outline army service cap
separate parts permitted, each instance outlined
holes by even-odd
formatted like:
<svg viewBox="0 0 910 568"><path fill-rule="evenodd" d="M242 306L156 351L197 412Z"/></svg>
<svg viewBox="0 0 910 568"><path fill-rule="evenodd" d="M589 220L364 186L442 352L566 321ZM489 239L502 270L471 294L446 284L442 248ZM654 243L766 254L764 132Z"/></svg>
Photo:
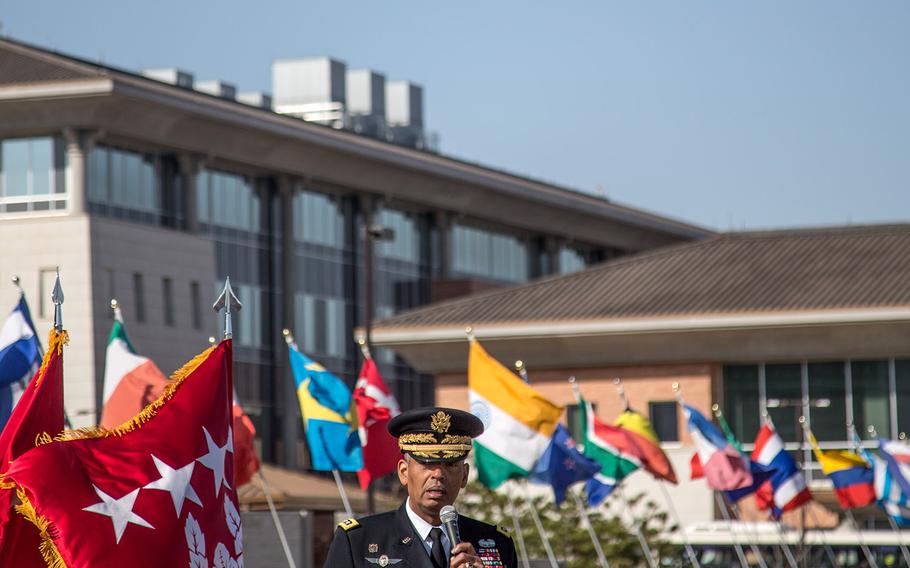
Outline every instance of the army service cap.
<svg viewBox="0 0 910 568"><path fill-rule="evenodd" d="M483 423L471 413L456 409L432 407L408 410L388 422L388 432L398 439L399 447L401 451L424 463L439 463L460 461L466 458L472 447L472 439L483 433Z"/></svg>

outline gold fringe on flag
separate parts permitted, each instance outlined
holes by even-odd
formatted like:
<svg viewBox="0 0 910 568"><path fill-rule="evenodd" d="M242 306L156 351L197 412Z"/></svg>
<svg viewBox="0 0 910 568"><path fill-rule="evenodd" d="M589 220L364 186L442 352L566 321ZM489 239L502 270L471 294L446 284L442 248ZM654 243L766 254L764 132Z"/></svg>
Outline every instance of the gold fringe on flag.
<svg viewBox="0 0 910 568"><path fill-rule="evenodd" d="M39 548L39 552L49 568L67 568L65 563L54 543L50 522L42 516L39 516L22 488L17 488L17 495L22 503L14 507L16 511L37 527L41 541Z"/></svg>
<svg viewBox="0 0 910 568"><path fill-rule="evenodd" d="M114 436L120 437L141 427L155 416L158 412L176 393L185 379L208 358L216 346L212 346L196 356L171 376L169 383L158 399L149 404L136 416L113 429L107 429L100 426L82 428L73 430L66 430L54 438L57 441L64 441L84 439L104 438Z"/></svg>

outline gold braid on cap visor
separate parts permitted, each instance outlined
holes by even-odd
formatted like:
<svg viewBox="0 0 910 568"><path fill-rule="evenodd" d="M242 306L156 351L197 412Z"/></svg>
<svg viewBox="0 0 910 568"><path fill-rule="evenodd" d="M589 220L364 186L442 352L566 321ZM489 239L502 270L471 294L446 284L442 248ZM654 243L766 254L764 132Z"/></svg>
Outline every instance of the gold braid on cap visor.
<svg viewBox="0 0 910 568"><path fill-rule="evenodd" d="M415 456L430 459L449 459L463 456L469 452L472 448L470 436L464 436L446 435L440 442L433 433L412 433L399 436L399 448L404 452L408 452Z"/></svg>

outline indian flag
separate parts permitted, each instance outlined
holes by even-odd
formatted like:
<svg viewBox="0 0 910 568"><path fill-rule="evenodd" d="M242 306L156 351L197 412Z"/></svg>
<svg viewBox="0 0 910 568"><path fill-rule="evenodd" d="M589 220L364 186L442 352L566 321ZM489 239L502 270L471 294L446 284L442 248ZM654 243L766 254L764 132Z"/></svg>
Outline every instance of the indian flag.
<svg viewBox="0 0 910 568"><path fill-rule="evenodd" d="M101 424L104 428L114 428L125 422L130 420L146 406L158 398L167 384L167 379L157 366L149 359L138 354L127 336L120 308L116 307L114 311L114 321L106 351L103 398L103 408Z"/></svg>
<svg viewBox="0 0 910 568"><path fill-rule="evenodd" d="M469 398L472 413L484 423L484 433L474 440L475 458L479 479L487 488L494 489L508 479L527 477L540 457L544 454L563 411L563 407L550 402L513 373L485 352L477 340L471 342L468 369Z"/></svg>

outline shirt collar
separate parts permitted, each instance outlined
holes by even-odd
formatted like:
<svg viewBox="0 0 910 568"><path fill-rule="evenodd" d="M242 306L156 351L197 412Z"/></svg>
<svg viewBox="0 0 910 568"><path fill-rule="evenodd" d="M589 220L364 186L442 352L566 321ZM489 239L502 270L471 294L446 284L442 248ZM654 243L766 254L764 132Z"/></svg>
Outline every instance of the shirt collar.
<svg viewBox="0 0 910 568"><path fill-rule="evenodd" d="M410 498L408 497L405 506L406 512L419 537L424 541L426 541L430 532L434 526L427 522L419 516L417 514L410 506Z"/></svg>

